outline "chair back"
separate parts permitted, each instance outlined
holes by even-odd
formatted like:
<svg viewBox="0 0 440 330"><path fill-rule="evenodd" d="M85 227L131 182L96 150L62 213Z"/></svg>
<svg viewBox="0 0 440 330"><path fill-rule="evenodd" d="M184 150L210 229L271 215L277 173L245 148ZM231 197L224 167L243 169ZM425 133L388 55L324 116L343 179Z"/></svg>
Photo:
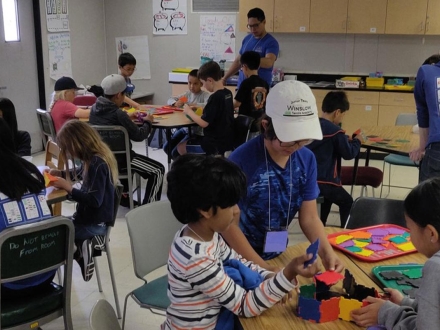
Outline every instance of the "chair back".
<svg viewBox="0 0 440 330"><path fill-rule="evenodd" d="M57 270L59 267L64 266L64 272L62 302L62 306L56 306L55 311L59 310L63 310L65 321L65 325L69 324L69 329L72 329L71 324L70 306L74 233L74 227L72 221L64 217L55 217L39 222L26 224L6 229L0 233L0 284L24 279L53 270ZM45 314L35 319L38 320L45 318L45 323L60 316L59 314L51 318L47 318L47 311L41 311ZM33 320L20 320L20 323L24 322L35 322L34 318ZM4 322L4 312L2 309L2 322ZM5 308L5 304L0 304L0 308ZM1 328L7 325L3 324L0 327ZM28 296L28 301L32 298Z"/></svg>
<svg viewBox="0 0 440 330"><path fill-rule="evenodd" d="M146 204L130 211L126 214L126 218L131 245L134 271L138 278L144 279L145 275L167 263L170 248L175 235L182 225L175 217L171 209L170 201L167 200Z"/></svg>
<svg viewBox="0 0 440 330"><path fill-rule="evenodd" d="M78 95L77 97L76 95L72 103L78 106L91 106L96 103L97 97L94 95Z"/></svg>
<svg viewBox="0 0 440 330"><path fill-rule="evenodd" d="M352 229L382 224L393 224L406 227L406 222L404 216L403 200L399 200L364 197L360 197L354 201L345 228Z"/></svg>
<svg viewBox="0 0 440 330"><path fill-rule="evenodd" d="M93 330L121 330L121 327L118 321L117 317L113 308L107 300L103 299L99 299L93 307L90 314L89 321L90 328Z"/></svg>
<svg viewBox="0 0 440 330"><path fill-rule="evenodd" d="M41 132L48 140L50 138L51 140L56 141L56 133L52 118L49 112L45 110L41 109L36 109L37 116Z"/></svg>
<svg viewBox="0 0 440 330"><path fill-rule="evenodd" d="M251 127L252 124L254 120L254 118L247 116L243 115L239 115L234 119L233 126L234 124L233 131L234 136L233 145L234 150L247 141Z"/></svg>
<svg viewBox="0 0 440 330"><path fill-rule="evenodd" d="M116 220L119 207L123 191L124 188L122 184L118 183L115 187L114 210L114 215L111 221L106 222L106 225L112 227L114 226Z"/></svg>
<svg viewBox="0 0 440 330"><path fill-rule="evenodd" d="M396 119L395 126L402 126L415 125L418 123L417 119L417 115L414 113L399 113Z"/></svg>
<svg viewBox="0 0 440 330"><path fill-rule="evenodd" d="M53 169L64 170L65 168L65 163L63 157L61 156L60 149L56 143L54 141L48 140L46 144L45 159L45 165Z"/></svg>

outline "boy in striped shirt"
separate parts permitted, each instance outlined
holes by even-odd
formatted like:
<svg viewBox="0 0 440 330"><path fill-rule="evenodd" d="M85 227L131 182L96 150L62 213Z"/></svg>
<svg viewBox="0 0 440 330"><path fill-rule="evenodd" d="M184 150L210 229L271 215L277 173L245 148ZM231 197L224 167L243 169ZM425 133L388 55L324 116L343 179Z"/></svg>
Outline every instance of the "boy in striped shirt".
<svg viewBox="0 0 440 330"><path fill-rule="evenodd" d="M171 247L168 263L168 278L169 286L168 293L171 303L167 310L167 318L161 328L165 330L174 329L195 329L205 330L226 327L217 323L219 319L220 309L223 307L239 317L255 317L284 298L297 286L296 275L311 277L319 271L316 261L304 269L304 264L313 255L305 255L295 258L283 269L277 273L270 272L251 262L244 259L227 245L220 234L228 228L233 221L238 221L240 211L237 205L239 199L246 195L246 179L244 173L233 163L223 158L211 156L186 154L177 159L167 177L168 185L167 193L174 214L178 220L185 225L177 233ZM262 277L252 289L247 290L240 286L226 273L224 264L239 261L240 266L253 276ZM238 319L234 317L234 328L241 329Z"/></svg>

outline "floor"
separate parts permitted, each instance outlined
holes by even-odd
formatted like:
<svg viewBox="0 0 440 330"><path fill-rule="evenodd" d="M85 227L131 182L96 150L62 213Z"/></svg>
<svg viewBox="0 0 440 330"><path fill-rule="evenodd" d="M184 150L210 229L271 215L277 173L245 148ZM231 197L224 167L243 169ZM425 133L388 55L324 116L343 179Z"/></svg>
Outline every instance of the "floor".
<svg viewBox="0 0 440 330"><path fill-rule="evenodd" d="M115 303L108 268L107 260L105 256L98 258L103 289L103 293L99 293L95 275L88 283L83 281L79 266L74 261L74 267L71 303L74 329L79 330L89 329L89 315L92 308L98 299L106 298L115 309ZM128 208L120 207L115 226L111 233L111 247L118 293L122 311L125 297L127 293L141 285L142 281L136 278L133 271L130 244L124 216L128 212ZM130 330L147 329L157 329L164 320L163 316L154 314L146 309L142 309L129 297L127 312L126 329ZM391 176L392 184L412 187L417 185L418 169L393 166ZM295 220L289 228L289 244L293 245L306 240ZM167 167L166 154L161 150L154 150L149 147L149 156L161 162ZM388 198L403 199L410 190L397 188L392 188ZM60 330L64 328L61 318L43 326L43 330ZM339 217L336 207L331 213L327 222L327 226L339 226ZM74 205L68 202L64 202L62 208L63 215L69 215L73 213ZM44 165L44 153L33 154L33 163L37 165ZM145 143L133 143L136 152L145 154ZM151 279L166 273L166 268L161 268L146 279ZM373 161L369 165L382 169L383 161ZM353 194L354 198L359 197L361 188L355 187ZM386 168L384 182L388 182L388 168ZM380 187L375 190L376 198L380 195ZM353 161L344 161L343 165L352 165ZM163 198L166 198L166 184L165 182ZM367 193L371 196L371 187ZM384 188L384 195L388 190Z"/></svg>

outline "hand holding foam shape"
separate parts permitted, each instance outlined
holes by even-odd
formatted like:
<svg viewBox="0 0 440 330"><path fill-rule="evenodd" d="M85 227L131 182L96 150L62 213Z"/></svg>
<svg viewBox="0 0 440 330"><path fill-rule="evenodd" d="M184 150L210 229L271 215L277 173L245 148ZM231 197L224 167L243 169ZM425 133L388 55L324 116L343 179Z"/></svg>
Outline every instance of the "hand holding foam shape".
<svg viewBox="0 0 440 330"><path fill-rule="evenodd" d="M48 173L50 172L44 172L45 187L47 187L51 186L54 181L58 181L58 178L50 174Z"/></svg>
<svg viewBox="0 0 440 330"><path fill-rule="evenodd" d="M312 258L304 263L304 268L311 264L317 259L317 255L319 247L319 239L318 239L308 247L306 251L307 254L313 254Z"/></svg>

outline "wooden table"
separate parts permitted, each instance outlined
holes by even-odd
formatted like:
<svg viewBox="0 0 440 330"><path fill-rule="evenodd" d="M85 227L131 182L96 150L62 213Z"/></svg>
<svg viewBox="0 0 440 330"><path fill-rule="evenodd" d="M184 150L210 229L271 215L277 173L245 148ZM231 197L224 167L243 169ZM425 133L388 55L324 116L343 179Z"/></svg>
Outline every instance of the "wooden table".
<svg viewBox="0 0 440 330"><path fill-rule="evenodd" d="M67 192L63 189L57 189L54 187L47 187L46 190L46 201L48 205L52 210L53 216L56 216L61 215L61 207L56 208L54 204L60 203L66 200L67 200Z"/></svg>
<svg viewBox="0 0 440 330"><path fill-rule="evenodd" d="M302 330L309 329L331 330L348 329L366 329L350 322L339 320L316 324L312 322L303 320L296 316L297 301L298 297L295 293L292 301L285 305L278 304L267 310L260 315L254 318L240 318L240 322L245 330L271 330L294 329ZM370 271L374 266L385 265L390 265L406 263L419 263L423 264L426 260L426 257L419 253L414 253L399 257L393 258L378 262L365 262L344 253L335 249L335 252L343 262L346 268L352 273L358 284L362 284L368 287L375 287L381 294L383 291L380 283ZM305 242L296 245L288 247L286 251L275 259L268 261L269 264L283 267L290 262L293 257L304 254L310 243ZM325 227L326 234L345 231L347 230L335 227ZM299 278L300 285L311 283L312 279Z"/></svg>

